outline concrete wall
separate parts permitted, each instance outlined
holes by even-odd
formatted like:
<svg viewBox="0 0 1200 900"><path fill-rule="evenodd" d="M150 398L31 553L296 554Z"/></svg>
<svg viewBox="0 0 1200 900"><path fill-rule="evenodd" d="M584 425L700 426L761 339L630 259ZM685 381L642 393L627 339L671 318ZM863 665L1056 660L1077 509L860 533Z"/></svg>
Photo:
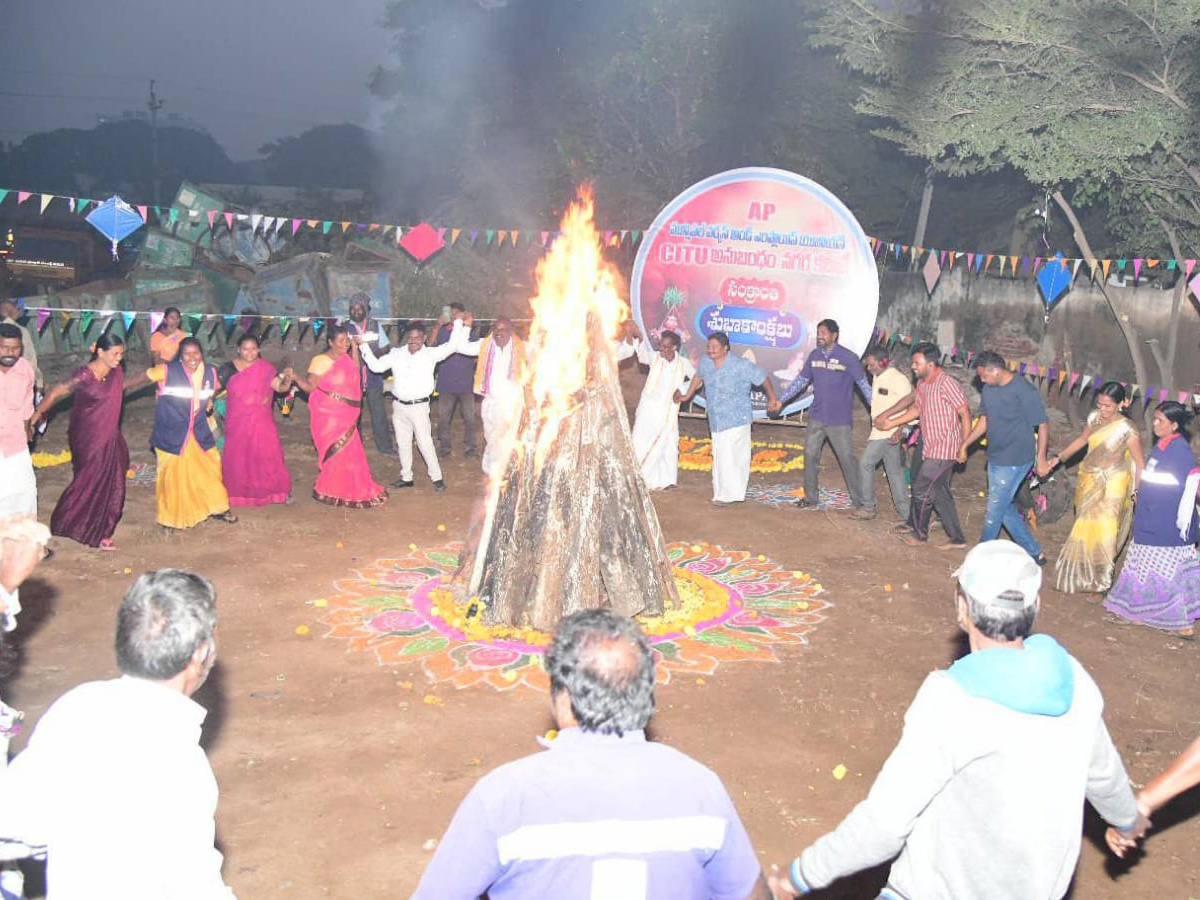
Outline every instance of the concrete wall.
<svg viewBox="0 0 1200 900"><path fill-rule="evenodd" d="M1101 292L1081 273L1073 288L1051 309L1048 322L1036 281L1026 275L1015 278L968 274L964 265L944 274L930 297L920 273L883 272L878 326L935 341L947 352L953 345L977 351L990 348L1011 359L1125 381L1137 381L1127 344ZM1107 287L1117 309L1136 327L1143 340L1158 340L1165 356L1173 294L1143 281L1140 287ZM1184 302L1177 338L1175 383L1167 388L1190 391L1200 380L1200 315L1190 293ZM1143 349L1148 383L1160 385L1161 374L1147 345Z"/></svg>

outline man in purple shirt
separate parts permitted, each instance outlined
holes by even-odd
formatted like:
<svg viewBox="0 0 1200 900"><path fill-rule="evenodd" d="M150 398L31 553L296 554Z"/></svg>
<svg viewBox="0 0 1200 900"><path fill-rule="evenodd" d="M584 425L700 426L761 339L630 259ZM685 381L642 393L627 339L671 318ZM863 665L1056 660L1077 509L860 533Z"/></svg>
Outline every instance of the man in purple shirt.
<svg viewBox="0 0 1200 900"><path fill-rule="evenodd" d="M801 372L788 388L780 401L783 406L799 395L811 384L813 392L813 402L810 408L804 455L804 497L795 503L799 508L814 509L819 507L819 468L824 445L827 440L832 447L855 509L865 508L858 481L859 465L854 456L851 430L853 392L856 386L869 406L872 396L872 389L858 356L838 343L839 327L835 320L825 319L818 323L816 331L816 346L807 358Z"/></svg>
<svg viewBox="0 0 1200 900"><path fill-rule="evenodd" d="M438 397L438 425L437 436L439 457L448 457L452 455L451 429L453 416L456 409L460 412L464 427L464 456L475 457L477 446L474 383L476 359L457 352L444 360L438 366L436 378ZM434 345L438 346L449 342L453 321L462 318L466 307L458 302L450 304L451 322L440 325Z"/></svg>
<svg viewBox="0 0 1200 900"><path fill-rule="evenodd" d="M655 667L646 637L634 621L597 608L576 613L560 621L544 662L550 678L552 713L560 733L541 752L504 765L482 778L460 804L412 900L475 900L485 893L494 900L771 900L761 867L727 791L713 772L671 747L646 741L644 730L654 712Z"/></svg>

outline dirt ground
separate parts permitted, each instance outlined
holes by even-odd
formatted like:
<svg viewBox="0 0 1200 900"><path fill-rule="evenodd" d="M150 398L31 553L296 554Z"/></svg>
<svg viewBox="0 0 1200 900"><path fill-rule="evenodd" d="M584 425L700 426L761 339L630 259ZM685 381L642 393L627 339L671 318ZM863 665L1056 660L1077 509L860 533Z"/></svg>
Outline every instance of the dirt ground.
<svg viewBox="0 0 1200 900"><path fill-rule="evenodd" d="M222 791L217 824L227 880L240 897L323 898L405 897L414 888L438 838L463 795L483 772L538 749L533 739L551 727L546 696L523 689L501 694L483 685L461 691L427 684L419 666L387 668L323 635L307 602L328 592L335 578L367 560L396 555L410 543L436 547L461 537L484 485L476 462L457 455L443 463L449 491L436 495L417 462L417 485L376 510L337 510L309 499L316 469L303 402L280 429L297 490L294 505L242 511L239 525L207 524L185 533L167 534L155 525L153 488L131 485L114 553L102 553L56 538L57 555L21 593L26 609L14 637L20 660L2 685L6 701L28 712L30 725L62 693L80 682L116 675L112 644L116 608L134 573L170 565L194 569L213 579L220 592L220 661L198 699L210 710L204 737ZM899 734L905 709L928 671L949 665L963 650L952 615L950 574L962 555L903 546L889 531L894 516L883 484L879 520L859 524L840 512L805 512L747 503L725 509L712 506L708 474L684 472L679 490L654 495L667 540L702 540L765 554L786 568L814 572L835 607L803 647L783 648L779 664L729 663L702 684L680 679L661 689L652 735L707 763L724 778L765 864L785 862L840 820L864 795ZM1049 588L1044 593L1039 629L1055 635L1092 673L1106 697L1108 725L1138 786L1160 770L1200 732L1200 647L1151 630L1105 624L1099 609ZM1144 855L1132 867L1109 859L1101 848L1102 826L1089 813L1074 898L1200 898L1200 792L1162 812ZM977 536L983 512L984 461L977 453L954 483L967 535ZM124 428L135 461L147 462L153 398L143 394L127 405ZM69 465L38 472L43 521L70 478ZM878 868L819 896L873 898L886 872ZM67 416L62 410L39 445L48 452L65 448ZM368 454L377 480L395 480L399 464L377 454L368 438ZM1052 558L1069 530L1069 518L1040 535ZM803 431L756 425L756 438L803 440ZM822 484L844 486L830 452L824 455ZM627 400L634 401L642 376L626 371ZM854 431L860 444L868 431L862 410ZM684 431L705 433L703 421L687 421ZM1051 446L1065 445L1070 435L1056 432ZM842 781L831 774L839 763L849 771ZM440 705L421 702L426 692L440 696Z"/></svg>

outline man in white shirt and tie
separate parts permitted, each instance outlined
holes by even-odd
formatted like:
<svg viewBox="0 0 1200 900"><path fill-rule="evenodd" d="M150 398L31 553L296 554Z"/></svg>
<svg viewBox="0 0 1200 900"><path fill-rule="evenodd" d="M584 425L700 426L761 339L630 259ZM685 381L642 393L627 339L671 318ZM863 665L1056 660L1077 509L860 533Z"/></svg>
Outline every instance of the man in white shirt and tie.
<svg viewBox="0 0 1200 900"><path fill-rule="evenodd" d="M391 485L395 488L413 487L413 445L414 437L436 492L445 491L445 486L432 435L429 404L435 388L435 366L454 353L460 353L470 334L460 317L456 314L449 342L435 347L426 346L427 332L422 323L410 324L405 333L404 344L377 358L368 343L358 340L363 360L370 371L381 374L390 371L393 378L393 421L401 469L401 477Z"/></svg>

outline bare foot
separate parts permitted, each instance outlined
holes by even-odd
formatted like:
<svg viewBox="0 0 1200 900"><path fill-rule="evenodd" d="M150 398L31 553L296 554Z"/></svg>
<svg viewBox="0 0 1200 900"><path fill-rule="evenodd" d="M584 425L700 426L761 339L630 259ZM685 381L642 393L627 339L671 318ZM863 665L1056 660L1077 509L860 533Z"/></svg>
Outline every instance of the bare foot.
<svg viewBox="0 0 1200 900"><path fill-rule="evenodd" d="M900 540L905 544L911 547L918 547L923 546L926 542L911 534L901 535Z"/></svg>
<svg viewBox="0 0 1200 900"><path fill-rule="evenodd" d="M943 551L964 550L968 547L965 542L954 542L948 541L938 546L938 549Z"/></svg>

